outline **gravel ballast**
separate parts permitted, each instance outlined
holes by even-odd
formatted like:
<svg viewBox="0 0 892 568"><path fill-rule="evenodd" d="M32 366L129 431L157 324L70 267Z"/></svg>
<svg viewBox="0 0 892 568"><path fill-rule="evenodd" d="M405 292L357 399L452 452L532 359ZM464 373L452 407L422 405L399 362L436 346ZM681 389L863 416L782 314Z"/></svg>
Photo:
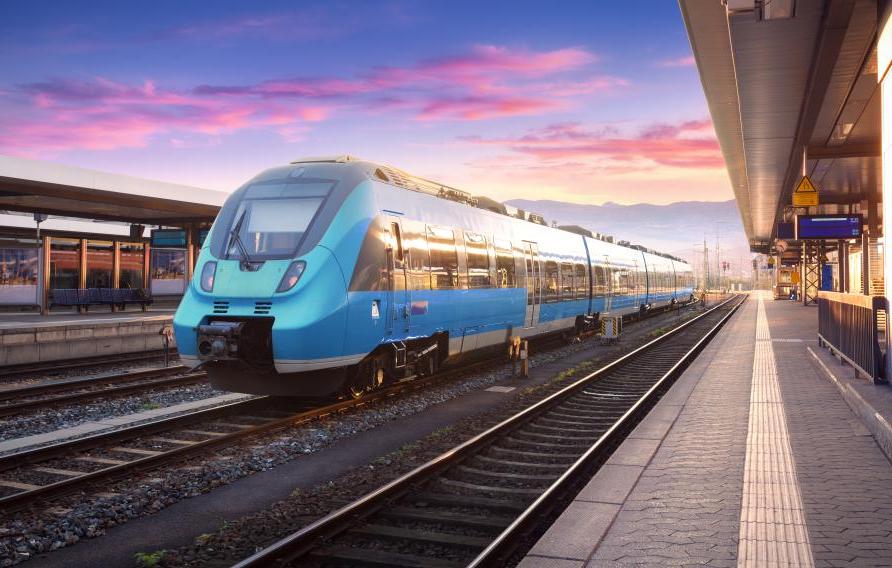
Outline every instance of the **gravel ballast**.
<svg viewBox="0 0 892 568"><path fill-rule="evenodd" d="M104 487L105 495L72 496L61 501L55 509L20 513L0 522L0 566L8 566L28 559L39 553L64 547L84 539L102 535L107 529L131 519L156 512L180 500L197 495L326 447L339 440L373 429L382 424L418 413L429 407L489 386L511 374L509 365L420 391L370 404L265 437L218 451L214 456L191 460L182 467L152 474L153 478L123 482ZM520 389L510 405L481 417L463 419L456 428L430 436L413 451L403 451L363 467L298 499L290 499L258 514L263 520L262 528L252 529L250 521L239 521L215 535L203 535L193 547L169 555L174 566L179 562L200 564L209 554L214 557L237 558L273 537L293 531L301 523L330 511L335 505L360 495L436 455L517 410L556 386ZM590 341L565 346L531 357L533 368L591 348L594 343ZM669 316L649 321L628 330L630 338L618 350L626 350L648 333L679 319ZM575 374L560 373L554 380L559 384ZM245 522L242 532L231 528ZM288 513L275 513L282 506ZM597 349L592 356L605 352Z"/></svg>

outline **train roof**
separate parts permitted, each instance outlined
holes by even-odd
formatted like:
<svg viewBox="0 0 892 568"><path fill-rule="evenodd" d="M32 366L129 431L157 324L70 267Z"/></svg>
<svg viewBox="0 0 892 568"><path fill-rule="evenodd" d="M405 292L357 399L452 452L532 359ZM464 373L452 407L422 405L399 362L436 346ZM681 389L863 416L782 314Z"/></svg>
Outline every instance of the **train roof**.
<svg viewBox="0 0 892 568"><path fill-rule="evenodd" d="M354 165L363 168L370 178L402 188L429 194L434 196L540 225L578 234L610 243L614 243L613 237L593 232L575 225L561 226L549 225L542 215L513 207L484 196L474 196L470 193L444 184L413 175L393 167L369 161L347 154L330 156L306 157L289 162L293 164L316 163L337 163ZM687 264L687 261L675 256L624 241L619 241L615 244L682 263Z"/></svg>

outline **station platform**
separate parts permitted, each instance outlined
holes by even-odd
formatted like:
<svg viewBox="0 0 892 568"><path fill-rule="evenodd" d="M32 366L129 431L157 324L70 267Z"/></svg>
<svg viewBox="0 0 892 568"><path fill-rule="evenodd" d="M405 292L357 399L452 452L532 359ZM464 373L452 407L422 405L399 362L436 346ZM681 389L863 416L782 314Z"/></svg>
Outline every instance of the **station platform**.
<svg viewBox="0 0 892 568"><path fill-rule="evenodd" d="M45 316L34 313L0 313L0 366L29 364L116 354L141 352L162 349L161 328L171 325L174 309L151 309L145 312L138 311L110 312L106 310L82 314L72 313L56 313Z"/></svg>
<svg viewBox="0 0 892 568"><path fill-rule="evenodd" d="M892 387L867 384L816 343L817 309L786 301L774 301L765 293L753 294L522 560L521 568L696 565L729 566L892 566Z"/></svg>

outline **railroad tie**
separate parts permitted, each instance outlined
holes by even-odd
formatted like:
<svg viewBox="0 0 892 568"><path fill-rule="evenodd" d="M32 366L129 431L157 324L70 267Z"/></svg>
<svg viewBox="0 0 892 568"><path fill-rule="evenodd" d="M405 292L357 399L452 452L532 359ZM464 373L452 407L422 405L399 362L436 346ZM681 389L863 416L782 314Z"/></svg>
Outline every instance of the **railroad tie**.
<svg viewBox="0 0 892 568"><path fill-rule="evenodd" d="M30 468L34 471L45 473L52 474L69 477L79 477L86 474L86 472L48 467L40 466L37 466Z"/></svg>
<svg viewBox="0 0 892 568"><path fill-rule="evenodd" d="M162 451L141 449L139 448L114 447L109 450L119 452L128 453L146 456L154 456L163 453Z"/></svg>
<svg viewBox="0 0 892 568"><path fill-rule="evenodd" d="M0 480L0 486L1 486L28 491L39 489L42 486L37 485L6 480Z"/></svg>

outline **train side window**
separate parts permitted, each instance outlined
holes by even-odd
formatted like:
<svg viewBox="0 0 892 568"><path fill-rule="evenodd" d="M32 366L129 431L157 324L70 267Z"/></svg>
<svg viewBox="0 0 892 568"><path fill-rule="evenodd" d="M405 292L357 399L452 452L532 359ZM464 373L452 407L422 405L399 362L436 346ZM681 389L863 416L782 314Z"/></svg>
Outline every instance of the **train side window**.
<svg viewBox="0 0 892 568"><path fill-rule="evenodd" d="M494 244L496 255L496 259L497 279L496 286L500 288L512 288L516 287L515 260L511 243L507 241L502 241L498 239L494 239Z"/></svg>
<svg viewBox="0 0 892 568"><path fill-rule="evenodd" d="M431 289L430 264L430 258L424 224L415 221L403 220L402 227L403 244L407 255L409 286L410 290L427 290Z"/></svg>
<svg viewBox="0 0 892 568"><path fill-rule="evenodd" d="M598 297L606 296L607 292L606 267L600 266L595 266L593 269L593 281L592 292L593 296Z"/></svg>
<svg viewBox="0 0 892 568"><path fill-rule="evenodd" d="M632 280L634 277L634 273L630 273L630 271L626 269L617 269L614 273L614 288L615 292L624 295L631 293L634 293L634 284Z"/></svg>
<svg viewBox="0 0 892 568"><path fill-rule="evenodd" d="M545 263L544 276L545 284L543 292L543 302L555 302L559 300L559 264L553 261L546 261Z"/></svg>
<svg viewBox="0 0 892 568"><path fill-rule="evenodd" d="M587 273L586 267L581 264L577 264L574 266L575 274L575 279L576 299L587 299L589 292Z"/></svg>
<svg viewBox="0 0 892 568"><path fill-rule="evenodd" d="M561 263L561 300L573 300L575 288L574 281L574 271L573 264L569 263Z"/></svg>
<svg viewBox="0 0 892 568"><path fill-rule="evenodd" d="M484 236L476 233L465 232L465 243L467 258L467 262L468 280L469 288L487 288L491 286L490 268L487 244L486 240Z"/></svg>
<svg viewBox="0 0 892 568"><path fill-rule="evenodd" d="M395 222L391 222L391 233L393 241L393 254L396 267L402 267L405 257L401 232L399 223Z"/></svg>
<svg viewBox="0 0 892 568"><path fill-rule="evenodd" d="M430 271L432 279L431 284L431 289L452 289L458 286L458 258L453 230L431 227L427 227L428 244L430 251Z"/></svg>

